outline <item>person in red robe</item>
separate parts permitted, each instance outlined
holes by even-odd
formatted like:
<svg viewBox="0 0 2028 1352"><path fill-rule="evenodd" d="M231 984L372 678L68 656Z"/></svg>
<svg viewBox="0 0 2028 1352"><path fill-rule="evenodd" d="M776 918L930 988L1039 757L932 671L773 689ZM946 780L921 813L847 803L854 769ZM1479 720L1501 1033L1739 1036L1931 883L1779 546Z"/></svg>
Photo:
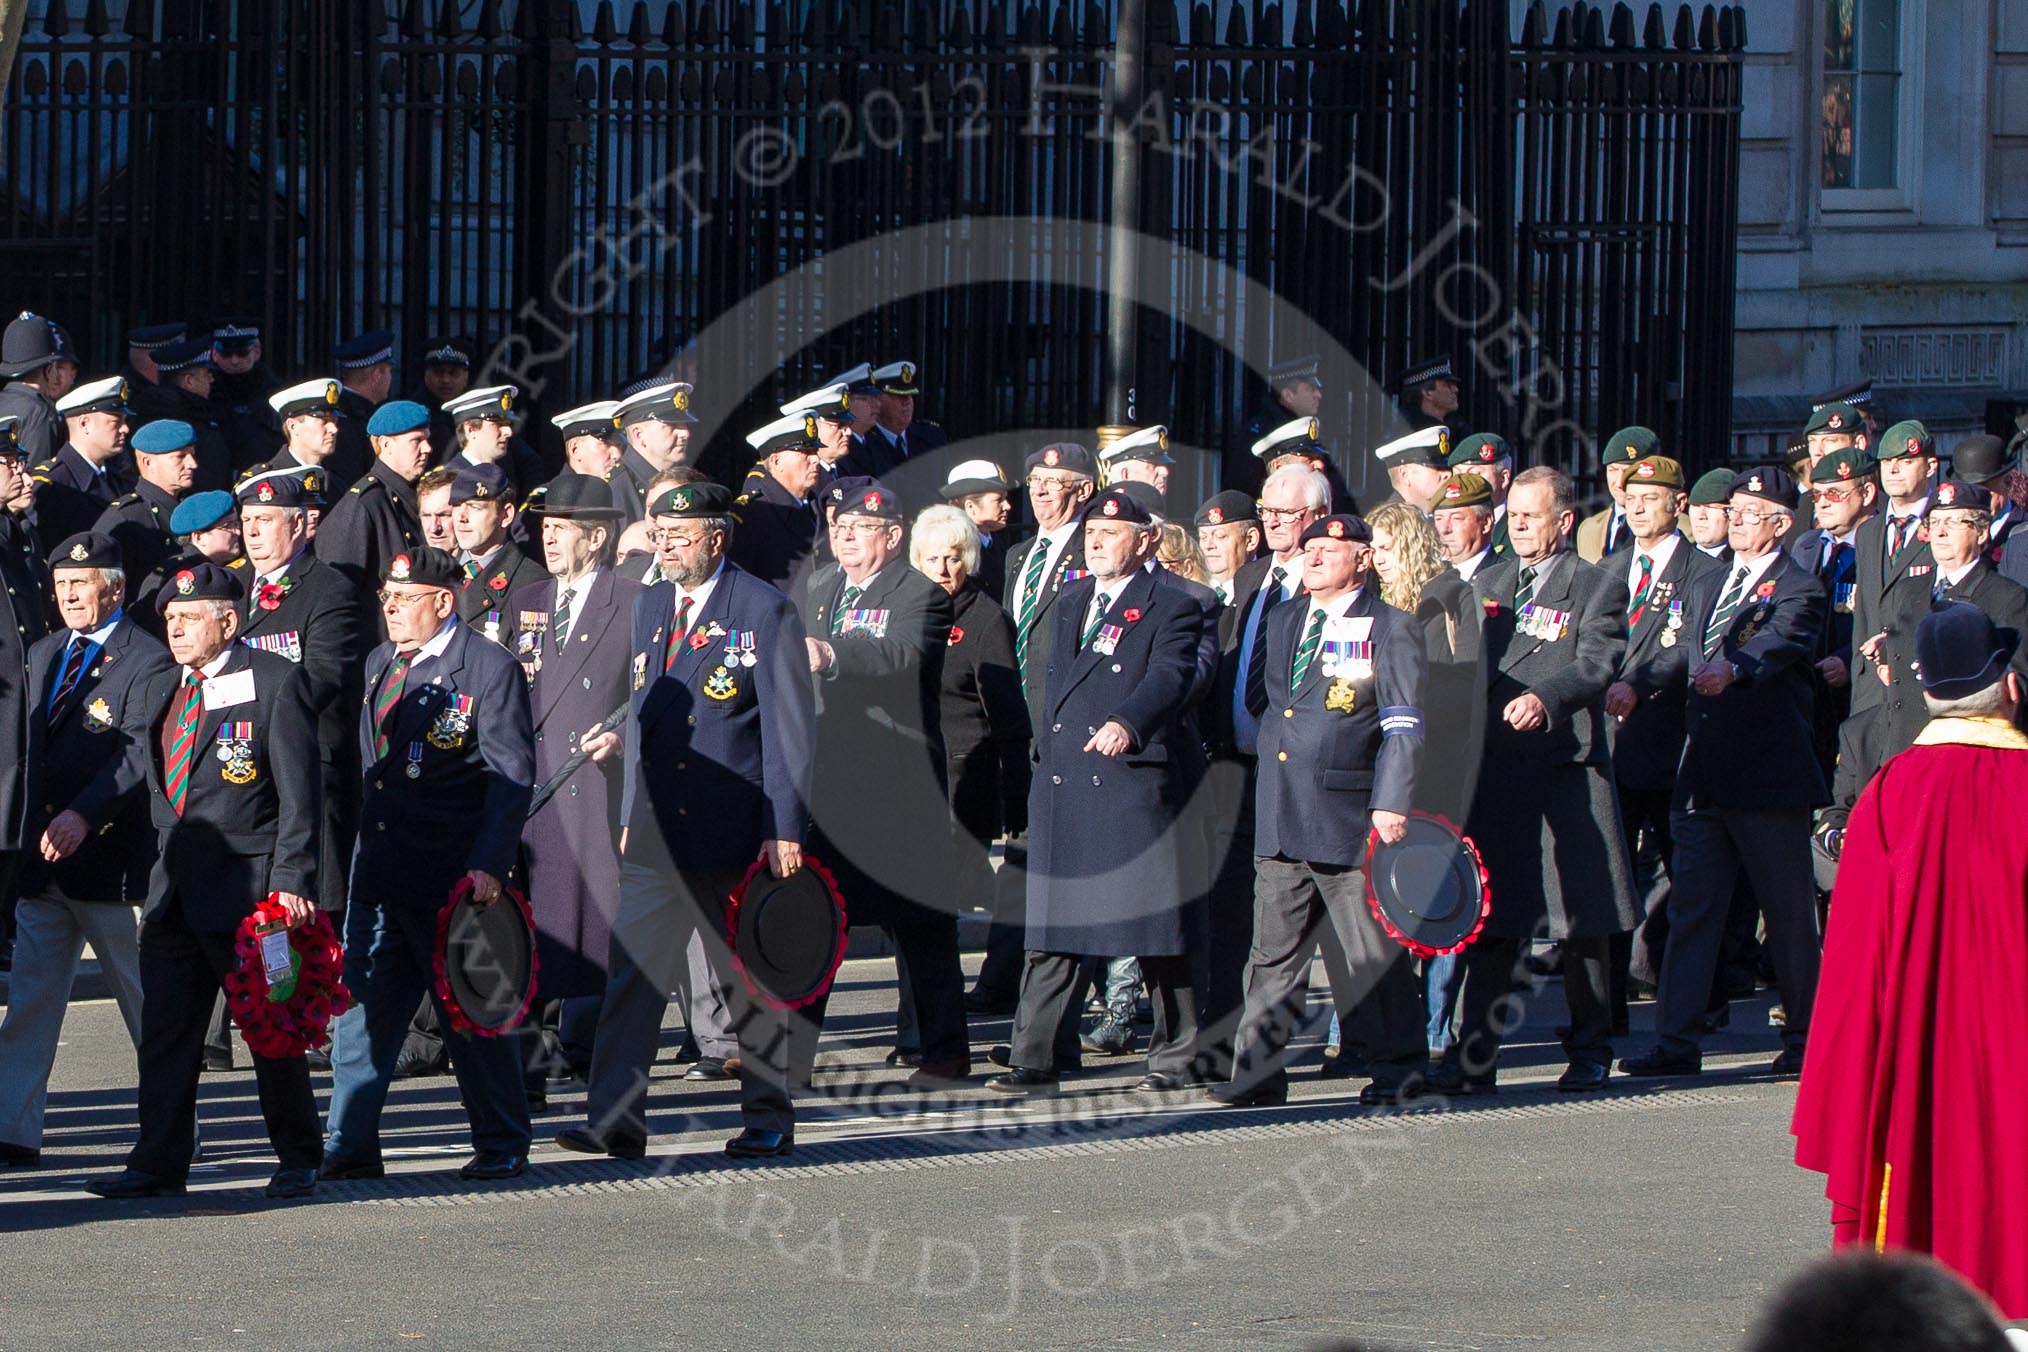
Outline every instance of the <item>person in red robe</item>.
<svg viewBox="0 0 2028 1352"><path fill-rule="evenodd" d="M2028 1087L2020 1070L2028 1061L2028 833L2020 818L2028 797L2028 740L2013 725L2024 687L2007 665L2021 638L1967 603L1946 603L1922 618L1915 651L1931 719L1911 749L1889 761L1860 795L1844 831L1814 1016L1792 1126L1799 1166L1826 1174L1835 1244L1927 1252L1983 1290L2010 1319L2028 1318Z"/></svg>

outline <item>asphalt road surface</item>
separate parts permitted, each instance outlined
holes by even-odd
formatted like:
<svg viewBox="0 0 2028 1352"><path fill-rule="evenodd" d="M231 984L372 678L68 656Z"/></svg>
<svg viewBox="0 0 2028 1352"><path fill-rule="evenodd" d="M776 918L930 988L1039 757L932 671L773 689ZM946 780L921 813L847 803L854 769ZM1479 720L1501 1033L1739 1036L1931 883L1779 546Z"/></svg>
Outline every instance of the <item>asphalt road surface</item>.
<svg viewBox="0 0 2028 1352"><path fill-rule="evenodd" d="M0 1350L83 1347L1006 1348L1319 1348L1347 1341L1389 1348L1732 1349L1771 1290L1823 1251L1828 1235L1819 1179L1793 1167L1787 1127L1794 1087L1759 1076L1776 1046L1760 1000L1738 1004L1703 1078L1569 1099L1553 1092L1561 992L1553 982L1533 998L1499 1097L1390 1112L1356 1106L1357 1081L1316 1081L1307 1047L1287 1107L1218 1111L1185 1094L1157 1104L1121 1092L1143 1069L1139 1059L1097 1062L1054 1100L1015 1106L973 1089L928 1101L897 1089L902 1073L882 1067L892 1003L890 963L871 959L846 965L794 1159L781 1166L729 1166L718 1149L737 1124L729 1085L688 1083L666 1058L656 1067L650 1159L632 1164L563 1154L548 1137L581 1119L582 1091L554 1090L528 1176L490 1187L455 1180L468 1149L451 1079L399 1083L387 1112L388 1180L325 1186L317 1201L271 1205L258 1192L271 1169L248 1071L204 1077L200 1113L206 1152L186 1200L114 1204L81 1193L82 1178L119 1167L133 1124L134 1057L110 1002L74 1006L57 1063L44 1168L0 1173ZM1005 1034L1005 1019L973 1022L979 1051ZM1636 1048L1649 1007L1636 1006Z"/></svg>

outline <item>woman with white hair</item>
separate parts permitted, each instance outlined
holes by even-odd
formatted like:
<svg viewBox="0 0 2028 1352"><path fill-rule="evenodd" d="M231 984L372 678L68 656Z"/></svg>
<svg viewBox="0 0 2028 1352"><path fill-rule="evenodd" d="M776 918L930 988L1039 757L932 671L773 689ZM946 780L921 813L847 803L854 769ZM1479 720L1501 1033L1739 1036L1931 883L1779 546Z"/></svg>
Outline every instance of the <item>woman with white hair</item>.
<svg viewBox="0 0 2028 1352"><path fill-rule="evenodd" d="M999 834L1017 834L1026 828L1029 765L1030 724L1014 648L1014 626L1006 613L973 576L979 556L978 530L966 512L954 506L931 506L918 515L910 535L910 564L952 595L955 615L943 666L941 710L957 861L957 899L961 905L992 901L996 891L986 849ZM1007 916L1016 932L1011 951L1020 951L1021 900L1015 888L1006 907L993 905L996 929Z"/></svg>

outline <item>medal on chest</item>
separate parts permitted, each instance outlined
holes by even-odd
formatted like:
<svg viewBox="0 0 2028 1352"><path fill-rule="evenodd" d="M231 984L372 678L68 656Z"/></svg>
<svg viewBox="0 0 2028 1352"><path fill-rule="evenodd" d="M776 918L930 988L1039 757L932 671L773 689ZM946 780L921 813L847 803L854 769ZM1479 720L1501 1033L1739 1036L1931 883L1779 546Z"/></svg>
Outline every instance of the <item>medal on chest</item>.
<svg viewBox="0 0 2028 1352"><path fill-rule="evenodd" d="M727 635L724 662L727 667L753 667L757 661L755 632L732 630Z"/></svg>
<svg viewBox="0 0 2028 1352"><path fill-rule="evenodd" d="M1326 691L1325 706L1327 710L1348 713L1354 712L1356 704L1356 691L1352 679L1340 677L1332 680Z"/></svg>
<svg viewBox="0 0 2028 1352"><path fill-rule="evenodd" d="M451 750L461 748L472 727L475 700L470 696L452 694L444 707L437 714L426 734L426 739L430 745L442 750Z"/></svg>
<svg viewBox="0 0 2028 1352"><path fill-rule="evenodd" d="M254 728L252 722L227 722L220 725L217 742L217 757L223 763L221 775L226 782L236 785L245 785L253 782L257 776L253 755Z"/></svg>
<svg viewBox="0 0 2028 1352"><path fill-rule="evenodd" d="M1116 625L1102 625L1092 643L1093 652L1105 656L1113 655L1124 632L1124 627Z"/></svg>
<svg viewBox="0 0 2028 1352"><path fill-rule="evenodd" d="M411 780L418 780L421 776L421 764L424 744L419 740L409 745L404 773Z"/></svg>
<svg viewBox="0 0 2028 1352"><path fill-rule="evenodd" d="M733 699L738 693L737 685L727 666L720 665L705 679L702 689L706 696L717 701L725 701Z"/></svg>

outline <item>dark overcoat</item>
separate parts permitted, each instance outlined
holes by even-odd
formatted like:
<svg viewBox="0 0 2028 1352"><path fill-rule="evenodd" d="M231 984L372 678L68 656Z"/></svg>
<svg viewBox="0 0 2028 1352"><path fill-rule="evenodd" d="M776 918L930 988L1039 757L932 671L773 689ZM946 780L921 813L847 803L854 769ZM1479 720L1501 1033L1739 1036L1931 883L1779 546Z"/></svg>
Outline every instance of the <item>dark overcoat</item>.
<svg viewBox="0 0 2028 1352"><path fill-rule="evenodd" d="M1690 584L1725 571L1724 566L1698 550L1686 539L1680 539L1668 562L1651 584L1649 595L1638 615L1629 614L1629 640L1616 677L1634 689L1638 705L1614 730L1613 754L1616 783L1634 792L1667 793L1673 786L1683 749L1686 689L1682 681L1662 673L1678 647L1688 651L1696 642L1689 610ZM1607 568L1623 577L1628 560L1623 555Z"/></svg>

